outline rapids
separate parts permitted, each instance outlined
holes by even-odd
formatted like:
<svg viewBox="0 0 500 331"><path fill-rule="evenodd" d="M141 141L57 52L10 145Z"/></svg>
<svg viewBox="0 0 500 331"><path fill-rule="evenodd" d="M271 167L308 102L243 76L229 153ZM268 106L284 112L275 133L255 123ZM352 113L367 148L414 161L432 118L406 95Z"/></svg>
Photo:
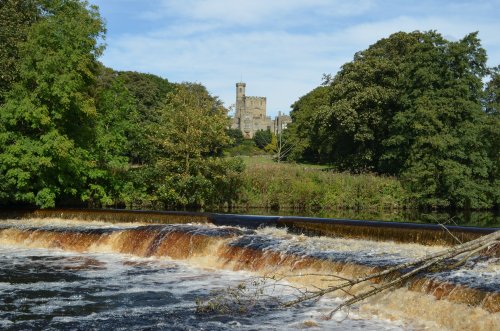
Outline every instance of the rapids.
<svg viewBox="0 0 500 331"><path fill-rule="evenodd" d="M408 286L372 298L350 310L349 314L337 313L333 320L326 321L321 318L343 298L341 293L289 309L262 305L242 314L201 314L196 312L196 299L209 299L211 290L235 286L257 275L279 275L283 284L292 284L296 288L332 285L332 279L323 275L330 274L351 278L437 252L446 247L394 242L298 235L282 228L271 227L252 229L230 226L217 226L208 223L174 224L118 223L55 219L0 220L0 329L68 329L119 328L192 329L263 329L320 328L332 330L418 330L422 329L493 330L500 324L500 260L494 256L482 256L472 260L459 269L413 280ZM294 293L285 291L281 295L291 297Z"/></svg>

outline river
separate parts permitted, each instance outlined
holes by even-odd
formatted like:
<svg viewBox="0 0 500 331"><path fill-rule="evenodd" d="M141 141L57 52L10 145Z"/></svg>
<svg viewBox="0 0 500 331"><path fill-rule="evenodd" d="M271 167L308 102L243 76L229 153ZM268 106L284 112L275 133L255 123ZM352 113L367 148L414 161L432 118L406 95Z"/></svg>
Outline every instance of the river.
<svg viewBox="0 0 500 331"><path fill-rule="evenodd" d="M290 232L285 228L266 227L255 229L199 223L174 224L127 223L44 218L22 220L8 219L0 221L0 328L14 330L37 329L93 329L236 330L279 330L302 329L349 330L420 330L424 329L493 330L500 322L500 260L496 257L479 257L456 270L434 274L431 279L419 279L403 288L382 295L334 315L333 319L325 320L325 316L345 298L341 295L329 296L291 308L281 308L275 300L292 300L297 290L312 286L326 286L324 274L330 273L351 278L378 268L383 268L424 256L446 248L441 246L316 236L310 237ZM273 283L272 291L254 301L243 301L248 309L232 309L206 313L197 311L197 302L206 302L215 296L213 292L253 284L253 280L272 275L289 275Z"/></svg>

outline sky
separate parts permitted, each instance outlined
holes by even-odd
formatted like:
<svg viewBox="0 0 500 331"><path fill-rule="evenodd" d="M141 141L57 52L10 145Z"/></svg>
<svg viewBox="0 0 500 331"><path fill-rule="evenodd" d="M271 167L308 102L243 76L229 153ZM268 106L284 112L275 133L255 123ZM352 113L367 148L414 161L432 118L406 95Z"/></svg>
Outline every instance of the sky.
<svg viewBox="0 0 500 331"><path fill-rule="evenodd" d="M228 108L235 103L235 83L245 81L247 96L267 96L268 115L275 116L279 111L289 113L291 104L322 83L323 74L335 74L343 64L352 60L355 53L365 49L378 40L399 31L436 30L449 40L459 40L470 32L479 31L479 37L488 54L488 66L500 66L500 0L317 0L89 0L97 6L106 23L106 50L101 60L107 66L117 70L129 70L155 74L174 82L197 82L206 86L210 93L219 97Z"/></svg>

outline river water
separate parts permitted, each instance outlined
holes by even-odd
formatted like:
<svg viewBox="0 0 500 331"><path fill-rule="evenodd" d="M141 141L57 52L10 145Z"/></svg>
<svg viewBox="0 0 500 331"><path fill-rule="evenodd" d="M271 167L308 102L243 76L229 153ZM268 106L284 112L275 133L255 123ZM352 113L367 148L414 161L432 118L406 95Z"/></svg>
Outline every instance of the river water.
<svg viewBox="0 0 500 331"><path fill-rule="evenodd" d="M235 209L231 212L242 214L263 215L270 215L310 217L333 218L361 220L375 220L391 222L404 222L430 224L437 224L467 226L482 227L500 227L500 212L496 211L456 211L450 212L438 211L432 211L426 212L414 210L394 210L390 211L380 210L320 210L316 211L312 210L279 210L279 211L262 208L247 208L243 209Z"/></svg>
<svg viewBox="0 0 500 331"><path fill-rule="evenodd" d="M479 258L457 270L435 275L429 282L447 284L448 294L442 294L443 286L437 286L442 298L437 299L436 294L422 289L399 289L337 314L330 321L323 318L344 299L336 295L290 308L280 308L273 299L247 303L252 308L241 312L236 311L203 313L197 311L197 302L211 300L215 292L247 283L259 275L294 274L273 284L272 294L285 301L292 298L304 284L324 286L324 276L314 277L313 273L324 274L335 269L342 276L355 277L374 268L386 267L437 252L445 247L324 237L310 237L288 233L286 229L265 228L254 230L232 227L218 227L207 224L157 225L134 223L125 224L54 219L0 220L0 329L15 330L44 329L109 329L118 330L141 329L186 330L279 330L302 329L347 330L421 330L425 329L492 330L500 323L498 299L500 294L500 262L494 257ZM421 281L409 286L417 287L425 283Z"/></svg>

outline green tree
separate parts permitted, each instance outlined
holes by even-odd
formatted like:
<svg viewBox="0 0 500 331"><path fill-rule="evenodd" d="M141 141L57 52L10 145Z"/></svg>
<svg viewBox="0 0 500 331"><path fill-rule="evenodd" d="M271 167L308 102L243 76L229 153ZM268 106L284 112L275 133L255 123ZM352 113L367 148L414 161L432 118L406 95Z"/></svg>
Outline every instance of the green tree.
<svg viewBox="0 0 500 331"><path fill-rule="evenodd" d="M185 83L179 85L174 93L169 94L166 101L166 105L162 113L163 118L158 129L162 134L158 137L168 154L168 158L180 166L181 173L190 173L193 160L199 160L202 156L219 155L223 146L227 145L229 138L226 134L226 129L229 123L226 110L218 99L210 96L205 87L199 84Z"/></svg>
<svg viewBox="0 0 500 331"><path fill-rule="evenodd" d="M6 100L0 111L0 198L5 201L31 203L41 207L53 207L56 202L65 199L79 199L85 196L93 179L92 170L95 165L89 153L89 146L92 142L93 133L91 124L96 115L96 110L92 94L97 68L97 58L104 48L98 43L104 32L104 26L95 6L88 6L86 2L65 0L36 1L41 14L40 19L29 27L26 41L19 44L18 80L6 95Z"/></svg>
<svg viewBox="0 0 500 331"><path fill-rule="evenodd" d="M490 69L490 79L486 87L485 109L488 114L497 116L500 112L500 66Z"/></svg>
<svg viewBox="0 0 500 331"><path fill-rule="evenodd" d="M292 110L290 114L292 121L288 126L286 135L290 144L293 148L290 154L290 159L311 162L317 162L321 163L327 161L324 156L329 154L328 149L330 146L323 141L327 136L321 130L325 129L320 120L324 112L328 110L330 103L329 88L326 86L320 86L303 96L292 105Z"/></svg>
<svg viewBox="0 0 500 331"><path fill-rule="evenodd" d="M255 132L253 139L255 143L258 148L263 149L269 144L271 143L272 139L272 134L270 130L259 130Z"/></svg>
<svg viewBox="0 0 500 331"><path fill-rule="evenodd" d="M242 130L236 129L228 128L226 132L227 132L227 135L231 138L231 142L229 146L229 147L233 147L241 145L244 141L245 140L242 132L240 131Z"/></svg>
<svg viewBox="0 0 500 331"><path fill-rule="evenodd" d="M305 98L300 100L292 114L296 121L292 126L292 140L300 135L298 128L309 138L298 150L311 159L329 162L338 169L359 172L369 171L400 176L413 199L420 205L434 207L487 208L492 206L497 196L493 187L498 176L495 172L494 123L485 116L484 108L490 113L495 109L495 80L492 79L487 105L483 106L484 96L483 80L487 72L485 52L475 32L456 42L447 41L436 31L422 32L416 31L411 33L400 32L378 41L367 49L356 54L353 61L345 64L333 79L328 79L328 104L317 106ZM307 109L309 102L315 111L301 111L300 107Z"/></svg>
<svg viewBox="0 0 500 331"><path fill-rule="evenodd" d="M174 90L174 85L166 79L150 74L135 72L122 72L101 66L98 79L98 86L96 96L98 109L97 126L101 133L96 135L97 140L104 143L96 143L96 156L99 160L99 171L106 174L101 181L107 195L112 198L114 205L132 208L162 208L156 205L157 198L155 193L159 182L164 174L160 168L156 166L159 159L168 157L168 152L162 144L160 137L163 133L162 121L167 95ZM114 160L113 164L103 161L102 151L106 151L107 158ZM109 140L110 148L106 147L105 140Z"/></svg>
<svg viewBox="0 0 500 331"><path fill-rule="evenodd" d="M19 59L20 61L19 49L20 43L25 42L27 37L28 31L30 27L40 16L35 1L27 0L2 0L0 3L0 105L4 104L4 99L7 92L11 89L13 84L19 80Z"/></svg>
<svg viewBox="0 0 500 331"><path fill-rule="evenodd" d="M165 207L181 206L186 207L201 207L230 202L236 197L228 197L226 190L232 185L236 185L238 178L237 174L242 170L241 160L225 160L218 157L221 153L223 147L229 143L229 138L226 133L229 122L227 111L218 99L210 95L202 85L188 83L184 83L177 86L176 91L168 95L165 106L161 113L162 118L157 129L157 134L155 138L159 140L168 155L158 160L156 167L162 175L162 179L155 193ZM233 193L238 185L228 191Z"/></svg>
<svg viewBox="0 0 500 331"><path fill-rule="evenodd" d="M406 62L407 55L412 53L414 45L418 44L424 34L419 32L409 33L399 32L379 41L364 51L356 53L353 61L346 64L330 83L330 98L331 106L322 113L317 119L321 124L322 141L329 147L326 151L328 160L335 166L341 170L348 170L356 172L369 171L396 172L396 169L381 164L381 158L385 150L383 143L389 133L389 129L393 116L402 109L404 100L401 88L401 80L408 79L401 70Z"/></svg>
<svg viewBox="0 0 500 331"><path fill-rule="evenodd" d="M458 42L448 42L436 33L429 33L423 43L416 45L419 49L410 54L406 67L408 77L413 77L404 81L406 103L405 108L394 116L391 135L386 142L389 149L396 147L397 153L389 152L387 160L396 155L397 163L403 163L400 174L406 186L421 205L439 207L482 208L491 207L491 187L488 179L492 166L491 161L488 156L484 138L485 118L481 104L483 87L482 80L487 73L486 62L486 52L481 46L476 33L471 33Z"/></svg>
<svg viewBox="0 0 500 331"><path fill-rule="evenodd" d="M161 120L161 110L164 106L167 95L174 90L174 84L170 83L168 80L155 75L135 72L126 71L113 73L122 80L124 85L135 100L139 118L138 119L139 124L135 133L134 139L131 139L131 161L136 164L153 164L157 158L165 155L163 147L159 144L156 144L150 137L155 136L157 125Z"/></svg>
<svg viewBox="0 0 500 331"><path fill-rule="evenodd" d="M123 80L119 75L99 88L96 95L97 115L95 122L95 134L94 143L90 150L95 160L96 168L91 171L95 174L95 179L87 196L83 198L91 204L98 205L130 205L135 198L129 194L140 190L140 185L135 184L130 176L131 164L133 157L134 143L138 140L137 136L140 131L139 113L136 106L136 101L124 84Z"/></svg>
<svg viewBox="0 0 500 331"><path fill-rule="evenodd" d="M484 141L486 142L489 156L492 162L493 168L490 175L490 180L493 191L493 200L497 207L500 205L500 66L491 69L490 76L491 74L490 80L487 84L486 90L485 107L487 115L487 121Z"/></svg>

